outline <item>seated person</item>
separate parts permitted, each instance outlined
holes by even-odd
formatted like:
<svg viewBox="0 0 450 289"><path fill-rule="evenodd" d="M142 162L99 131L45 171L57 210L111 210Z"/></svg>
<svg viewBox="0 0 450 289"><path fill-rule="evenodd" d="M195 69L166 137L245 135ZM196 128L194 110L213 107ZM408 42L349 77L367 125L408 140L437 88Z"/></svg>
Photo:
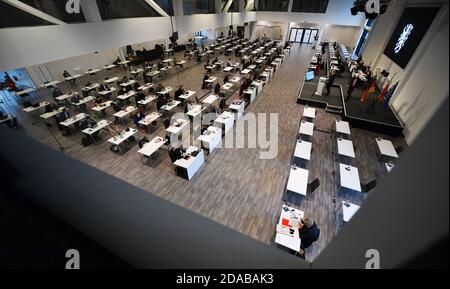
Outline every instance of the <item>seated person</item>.
<svg viewBox="0 0 450 289"><path fill-rule="evenodd" d="M117 101L113 101L111 104L111 106L115 112L118 112L122 110L121 106L119 105Z"/></svg>
<svg viewBox="0 0 450 289"><path fill-rule="evenodd" d="M224 80L224 84L229 82L229 79L228 75L225 75L223 82Z"/></svg>
<svg viewBox="0 0 450 289"><path fill-rule="evenodd" d="M214 94L219 95L221 87L219 83L217 82L214 87Z"/></svg>
<svg viewBox="0 0 450 289"><path fill-rule="evenodd" d="M138 102L142 100L145 100L145 96L143 92L141 91L140 91L136 94L135 98L136 106L139 106Z"/></svg>
<svg viewBox="0 0 450 289"><path fill-rule="evenodd" d="M71 77L71 74L66 71L68 70L64 70L63 75L64 79L65 78ZM72 78L69 82L73 85L71 86L75 85L76 81L75 77L73 80Z"/></svg>
<svg viewBox="0 0 450 289"><path fill-rule="evenodd" d="M171 160L173 163L179 159L181 159L182 158L185 151L185 150L180 147L182 146L173 146L169 151L169 156Z"/></svg>
<svg viewBox="0 0 450 289"><path fill-rule="evenodd" d="M304 255L304 250L312 245L312 243L318 240L320 234L320 230L318 229L317 225L313 219L311 218L306 217L301 219L301 222L299 222L299 236L301 240L301 249Z"/></svg>
<svg viewBox="0 0 450 289"><path fill-rule="evenodd" d="M159 84L154 88L155 93L159 92L164 90L165 88L161 83L157 83Z"/></svg>
<svg viewBox="0 0 450 289"><path fill-rule="evenodd" d="M138 88L141 86L137 80L133 85L133 90L138 91Z"/></svg>
<svg viewBox="0 0 450 289"><path fill-rule="evenodd" d="M55 98L64 94L56 87L53 91L52 94L53 98L57 99Z"/></svg>
<svg viewBox="0 0 450 289"><path fill-rule="evenodd" d="M158 66L158 70L159 70L164 67L164 66L161 61L158 61L158 65L156 66Z"/></svg>
<svg viewBox="0 0 450 289"><path fill-rule="evenodd" d="M178 89L175 91L174 98L175 100L179 100L179 96L183 95L185 91L184 90L182 85L180 85Z"/></svg>
<svg viewBox="0 0 450 289"><path fill-rule="evenodd" d="M210 78L208 74L205 74L204 78L203 79L202 85L202 89L204 89L208 87L209 83L206 82L206 80L208 80Z"/></svg>
<svg viewBox="0 0 450 289"><path fill-rule="evenodd" d="M194 109L195 105L192 100L187 100L185 106L184 113L186 113L191 110Z"/></svg>
<svg viewBox="0 0 450 289"><path fill-rule="evenodd" d="M97 106L98 105L104 102L103 101L103 100L101 96L99 95L97 95L94 102Z"/></svg>
<svg viewBox="0 0 450 289"><path fill-rule="evenodd" d="M74 103L79 103L81 100L82 99L80 95L78 94L71 97L71 102Z"/></svg>
<svg viewBox="0 0 450 289"><path fill-rule="evenodd" d="M232 62L231 58L229 58L227 64L228 68L229 67L233 66L233 62Z"/></svg>
<svg viewBox="0 0 450 289"><path fill-rule="evenodd" d="M164 97L160 95L158 98L157 103L157 109L158 111L162 108L161 107L167 104L167 99Z"/></svg>

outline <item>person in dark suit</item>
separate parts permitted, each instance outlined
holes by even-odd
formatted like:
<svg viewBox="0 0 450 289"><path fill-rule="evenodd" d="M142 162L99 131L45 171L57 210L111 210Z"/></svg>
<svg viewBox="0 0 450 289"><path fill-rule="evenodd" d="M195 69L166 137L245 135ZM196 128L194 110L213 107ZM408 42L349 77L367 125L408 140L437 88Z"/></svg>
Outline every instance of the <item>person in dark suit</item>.
<svg viewBox="0 0 450 289"><path fill-rule="evenodd" d="M217 82L214 87L214 94L219 95L220 93L221 87L219 83Z"/></svg>
<svg viewBox="0 0 450 289"><path fill-rule="evenodd" d="M99 89L99 91L105 91L109 90L109 86L105 83L101 83L103 84L100 84Z"/></svg>
<svg viewBox="0 0 450 289"><path fill-rule="evenodd" d="M71 77L71 74L66 70L64 70L63 75L64 79L65 78ZM75 86L76 80L77 79L72 79L68 81L70 82L72 86Z"/></svg>
<svg viewBox="0 0 450 289"><path fill-rule="evenodd" d="M162 108L161 107L167 104L167 101L165 97L161 95L158 97L157 104L157 109L158 111Z"/></svg>
<svg viewBox="0 0 450 289"><path fill-rule="evenodd" d="M336 70L332 69L330 75L325 84L325 88L327 92L326 93L327 97L330 93L330 91L336 77Z"/></svg>
<svg viewBox="0 0 450 289"><path fill-rule="evenodd" d="M301 249L300 256L304 255L304 250L311 246L313 242L317 241L319 237L320 233L320 231L317 225L314 220L314 219L307 217L303 218L302 218L300 223L299 224L299 236L301 240Z"/></svg>
<svg viewBox="0 0 450 289"><path fill-rule="evenodd" d="M145 96L143 92L141 91L140 91L136 94L135 98L136 106L139 106L138 102L145 99Z"/></svg>
<svg viewBox="0 0 450 289"><path fill-rule="evenodd" d="M224 80L224 84L229 82L229 79L228 75L225 75L223 82Z"/></svg>
<svg viewBox="0 0 450 289"><path fill-rule="evenodd" d="M55 88L52 93L53 98L57 99L55 98L64 94L57 88Z"/></svg>
<svg viewBox="0 0 450 289"><path fill-rule="evenodd" d="M209 76L207 72L203 78L202 85L202 89L206 89L208 85L209 84L205 81L209 79Z"/></svg>
<svg viewBox="0 0 450 289"><path fill-rule="evenodd" d="M184 90L182 85L181 84L177 90L176 90L174 94L174 98L175 100L179 100L179 96L183 95L185 91Z"/></svg>

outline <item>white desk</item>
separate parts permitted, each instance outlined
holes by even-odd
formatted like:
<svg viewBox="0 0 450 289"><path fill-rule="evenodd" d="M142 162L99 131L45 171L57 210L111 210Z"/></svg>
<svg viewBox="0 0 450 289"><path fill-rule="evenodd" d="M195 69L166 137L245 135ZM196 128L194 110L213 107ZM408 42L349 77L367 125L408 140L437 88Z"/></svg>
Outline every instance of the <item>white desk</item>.
<svg viewBox="0 0 450 289"><path fill-rule="evenodd" d="M232 128L234 124L235 114L230 112L224 111L219 117L215 119L214 124L214 126L221 128L222 130L225 134Z"/></svg>
<svg viewBox="0 0 450 289"><path fill-rule="evenodd" d="M222 90L228 90L232 88L234 86L233 83L229 82L227 83L226 83L223 85L221 87Z"/></svg>
<svg viewBox="0 0 450 289"><path fill-rule="evenodd" d="M243 78L236 76L232 78L231 77L230 82L235 83L237 83Z"/></svg>
<svg viewBox="0 0 450 289"><path fill-rule="evenodd" d="M93 136L93 134L110 125L111 123L111 121L107 120L100 120L94 128L87 128L81 131L84 133L90 136Z"/></svg>
<svg viewBox="0 0 450 289"><path fill-rule="evenodd" d="M250 102L253 102L256 96L256 90L258 89L254 88L252 88L250 87L243 91L244 96L245 95L249 95Z"/></svg>
<svg viewBox="0 0 450 289"><path fill-rule="evenodd" d="M145 83L145 84L139 87L138 86L138 90L142 91L146 91L153 87L157 86L156 85L152 83Z"/></svg>
<svg viewBox="0 0 450 289"><path fill-rule="evenodd" d="M138 131L136 130L138 129L130 128L128 130L123 130L121 133L116 136L112 137L109 140L108 138L108 143L115 145L119 148L120 152L123 153L123 152L120 145L132 136L136 135Z"/></svg>
<svg viewBox="0 0 450 289"><path fill-rule="evenodd" d="M211 105L220 98L217 95L211 94L203 100L202 103L209 105Z"/></svg>
<svg viewBox="0 0 450 289"><path fill-rule="evenodd" d="M212 83L218 79L215 77L210 77L209 79L205 80L205 82L210 83Z"/></svg>
<svg viewBox="0 0 450 289"><path fill-rule="evenodd" d="M189 110L186 114L191 117L194 118L198 117L201 113L202 112L206 109L206 107L202 107L202 105L194 105L192 109Z"/></svg>
<svg viewBox="0 0 450 289"><path fill-rule="evenodd" d="M42 84L41 87L47 88L50 87L54 86L60 83L62 81L55 80L57 81L54 81Z"/></svg>
<svg viewBox="0 0 450 289"><path fill-rule="evenodd" d="M80 102L74 103L72 101L72 104L76 106L80 106L89 102L93 101L94 99L94 97L92 96L88 96L83 98L79 101Z"/></svg>
<svg viewBox="0 0 450 289"><path fill-rule="evenodd" d="M305 117L314 119L316 114L316 109L311 107L305 107L304 109L303 116Z"/></svg>
<svg viewBox="0 0 450 289"><path fill-rule="evenodd" d="M343 201L342 202L343 214L343 218L344 222L348 222L353 216L360 208L360 206L350 203ZM347 206L348 204L348 208Z"/></svg>
<svg viewBox="0 0 450 289"><path fill-rule="evenodd" d="M336 120L336 132L337 132L349 135L351 134L350 129L349 123L345 121L340 120Z"/></svg>
<svg viewBox="0 0 450 289"><path fill-rule="evenodd" d="M133 112L137 110L137 107L131 106L129 106L124 109L120 111L115 113L113 116L121 119L129 115Z"/></svg>
<svg viewBox="0 0 450 289"><path fill-rule="evenodd" d="M162 90L156 93L163 95L170 93L173 89L174 88L167 86L169 87L166 87Z"/></svg>
<svg viewBox="0 0 450 289"><path fill-rule="evenodd" d="M86 113L80 113L74 116L69 118L62 122L60 122L60 124L66 127L68 127L84 119L88 116Z"/></svg>
<svg viewBox="0 0 450 289"><path fill-rule="evenodd" d="M106 95L114 92L118 90L117 89L116 87L112 87L107 90L99 91L98 93L101 95Z"/></svg>
<svg viewBox="0 0 450 289"><path fill-rule="evenodd" d="M241 100L236 100L232 102L229 107L235 114L236 115L236 119L240 119L243 116L245 107L245 102Z"/></svg>
<svg viewBox="0 0 450 289"><path fill-rule="evenodd" d="M297 140L297 141L294 153L294 157L300 158L306 160L310 160L312 147L312 143L307 141L301 140Z"/></svg>
<svg viewBox="0 0 450 289"><path fill-rule="evenodd" d="M131 97L135 96L137 93L133 90L130 91L122 95L118 95L117 98L117 99L122 100L127 100Z"/></svg>
<svg viewBox="0 0 450 289"><path fill-rule="evenodd" d="M81 74L78 74L71 76L63 78L67 81L68 81L76 79L82 76Z"/></svg>
<svg viewBox="0 0 450 289"><path fill-rule="evenodd" d="M144 71L142 68L138 68L138 69L131 70L130 73L130 74L135 75L140 73Z"/></svg>
<svg viewBox="0 0 450 289"><path fill-rule="evenodd" d="M198 137L197 140L201 141L204 147L208 149L210 153L220 144L222 137L222 133L220 128L213 126L209 126L211 127L208 127L204 134Z"/></svg>
<svg viewBox="0 0 450 289"><path fill-rule="evenodd" d="M355 158L355 154L353 144L354 143L350 140L345 139L341 138L337 138L337 140L338 154L344 156Z"/></svg>
<svg viewBox="0 0 450 289"><path fill-rule="evenodd" d="M136 80L129 80L129 81L125 83L121 83L120 86L125 87L133 85L135 82L136 84Z"/></svg>
<svg viewBox="0 0 450 289"><path fill-rule="evenodd" d="M286 189L289 191L306 196L307 192L308 182L309 171L308 170L297 167L294 169L295 168L291 167L287 185Z"/></svg>
<svg viewBox="0 0 450 289"><path fill-rule="evenodd" d="M304 216L304 212L294 208L283 205L280 216L279 220L278 225L283 225L283 219L287 220L290 226L295 230L293 236L277 232L275 238L275 243L279 244L297 252L301 251L300 250L301 240L299 236L298 228L298 224Z"/></svg>
<svg viewBox="0 0 450 289"><path fill-rule="evenodd" d="M173 124L166 129L166 133L169 133L174 135L178 135L189 125L190 121L185 119L177 119Z"/></svg>
<svg viewBox="0 0 450 289"><path fill-rule="evenodd" d="M47 119L57 115L62 112L66 110L66 108L65 107L61 107L56 110L42 114L39 116L43 119Z"/></svg>
<svg viewBox="0 0 450 289"><path fill-rule="evenodd" d="M299 131L300 134L308 135L309 136L313 136L314 124L315 123L309 122L302 120L301 123Z"/></svg>
<svg viewBox="0 0 450 289"><path fill-rule="evenodd" d="M151 140L151 141L144 144L143 146L138 152L141 156L143 155L150 158L150 156L154 153L166 143L167 141L166 139L162 137L156 136L156 137Z"/></svg>
<svg viewBox="0 0 450 289"><path fill-rule="evenodd" d="M38 110L47 106L51 103L44 101L39 103L39 106L35 107L31 106L28 107L23 109L24 112L30 113L36 110Z"/></svg>
<svg viewBox="0 0 450 289"><path fill-rule="evenodd" d="M86 86L82 88L82 91L90 91L95 89L99 87L100 85L98 83L94 83L94 84L89 85L91 86Z"/></svg>
<svg viewBox="0 0 450 289"><path fill-rule="evenodd" d="M68 92L68 93L61 95L55 98L56 100L61 101L71 98L71 97L79 95L79 93L77 92Z"/></svg>
<svg viewBox="0 0 450 289"><path fill-rule="evenodd" d="M201 167L204 163L204 155L203 150L199 149L196 147L190 146L186 151L186 152L189 156L190 157L186 159L184 158L179 159L173 163L176 166L182 168L186 170L186 176L188 180L191 180L192 178L195 174ZM195 150L200 150L196 156L195 157L191 155L190 155L193 151L197 151Z"/></svg>
<svg viewBox="0 0 450 289"><path fill-rule="evenodd" d="M146 99L140 100L137 102L139 105L143 105L144 106L153 101L157 99L157 97L153 95L149 95L144 98Z"/></svg>
<svg viewBox="0 0 450 289"><path fill-rule="evenodd" d="M241 74L245 74L243 75L248 74L252 71L249 69L245 69L241 71Z"/></svg>
<svg viewBox="0 0 450 289"><path fill-rule="evenodd" d="M181 102L176 100L172 100L171 102L167 103L167 104L162 106L161 109L166 111L170 111L172 110L180 104L181 104Z"/></svg>
<svg viewBox="0 0 450 289"><path fill-rule="evenodd" d="M29 89L25 89L20 91L15 92L16 95L19 96L23 95L27 93L32 92L36 89L32 88L27 88Z"/></svg>
<svg viewBox="0 0 450 289"><path fill-rule="evenodd" d="M195 91L191 91L187 90L189 91L185 91L185 93L184 93L178 97L181 99L185 99L184 100L188 99L196 94L196 92Z"/></svg>
<svg viewBox="0 0 450 289"><path fill-rule="evenodd" d="M110 70L115 67L117 66L114 64L109 64L111 65L107 65L103 66L103 69Z"/></svg>
<svg viewBox="0 0 450 289"><path fill-rule="evenodd" d="M360 192L361 192L361 187L358 169L355 167L339 163L340 171L340 178L341 186L346 188Z"/></svg>
<svg viewBox="0 0 450 289"><path fill-rule="evenodd" d="M107 108L111 106L112 101L105 101L105 102L98 104L94 105L91 109L95 111L100 112L106 110Z"/></svg>
<svg viewBox="0 0 450 289"><path fill-rule="evenodd" d="M225 72L229 72L233 70L234 68L235 67L228 66L224 68L223 71Z"/></svg>
<svg viewBox="0 0 450 289"><path fill-rule="evenodd" d="M376 138L376 140L380 153L383 155L394 158L398 158L398 155L391 141L382 139L380 138Z"/></svg>
<svg viewBox="0 0 450 289"><path fill-rule="evenodd" d="M130 63L131 61L126 60L124 61L118 62L119 65L124 65Z"/></svg>
<svg viewBox="0 0 450 289"><path fill-rule="evenodd" d="M91 69L85 72L85 74L89 74L90 75L94 74L103 70L102 68L98 68L96 69Z"/></svg>
<svg viewBox="0 0 450 289"><path fill-rule="evenodd" d="M139 121L138 123L142 125L147 127L162 116L163 115L157 112L152 112L144 118Z"/></svg>
<svg viewBox="0 0 450 289"><path fill-rule="evenodd" d="M109 84L119 80L119 77L114 77L104 80L104 83Z"/></svg>

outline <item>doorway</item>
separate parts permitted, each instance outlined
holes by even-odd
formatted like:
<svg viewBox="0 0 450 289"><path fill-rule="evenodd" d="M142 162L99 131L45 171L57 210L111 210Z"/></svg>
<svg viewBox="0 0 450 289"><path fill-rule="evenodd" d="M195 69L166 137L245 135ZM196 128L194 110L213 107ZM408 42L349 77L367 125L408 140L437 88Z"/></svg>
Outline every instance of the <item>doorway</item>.
<svg viewBox="0 0 450 289"><path fill-rule="evenodd" d="M303 43L308 44L313 43L318 34L318 29L295 28L291 28L289 39L291 42L296 43Z"/></svg>

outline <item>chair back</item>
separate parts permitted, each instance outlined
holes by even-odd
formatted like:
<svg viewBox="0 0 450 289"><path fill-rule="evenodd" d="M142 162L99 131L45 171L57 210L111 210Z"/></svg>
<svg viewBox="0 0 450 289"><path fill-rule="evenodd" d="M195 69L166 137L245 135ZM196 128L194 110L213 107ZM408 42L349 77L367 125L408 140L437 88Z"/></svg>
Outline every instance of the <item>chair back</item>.
<svg viewBox="0 0 450 289"><path fill-rule="evenodd" d="M318 178L314 179L309 185L308 183L308 192L311 193L315 191L320 185L320 182Z"/></svg>
<svg viewBox="0 0 450 289"><path fill-rule="evenodd" d="M372 181L366 184L362 184L361 187L363 192L366 193L370 192L372 190L376 187L377 183L377 181L375 180Z"/></svg>

